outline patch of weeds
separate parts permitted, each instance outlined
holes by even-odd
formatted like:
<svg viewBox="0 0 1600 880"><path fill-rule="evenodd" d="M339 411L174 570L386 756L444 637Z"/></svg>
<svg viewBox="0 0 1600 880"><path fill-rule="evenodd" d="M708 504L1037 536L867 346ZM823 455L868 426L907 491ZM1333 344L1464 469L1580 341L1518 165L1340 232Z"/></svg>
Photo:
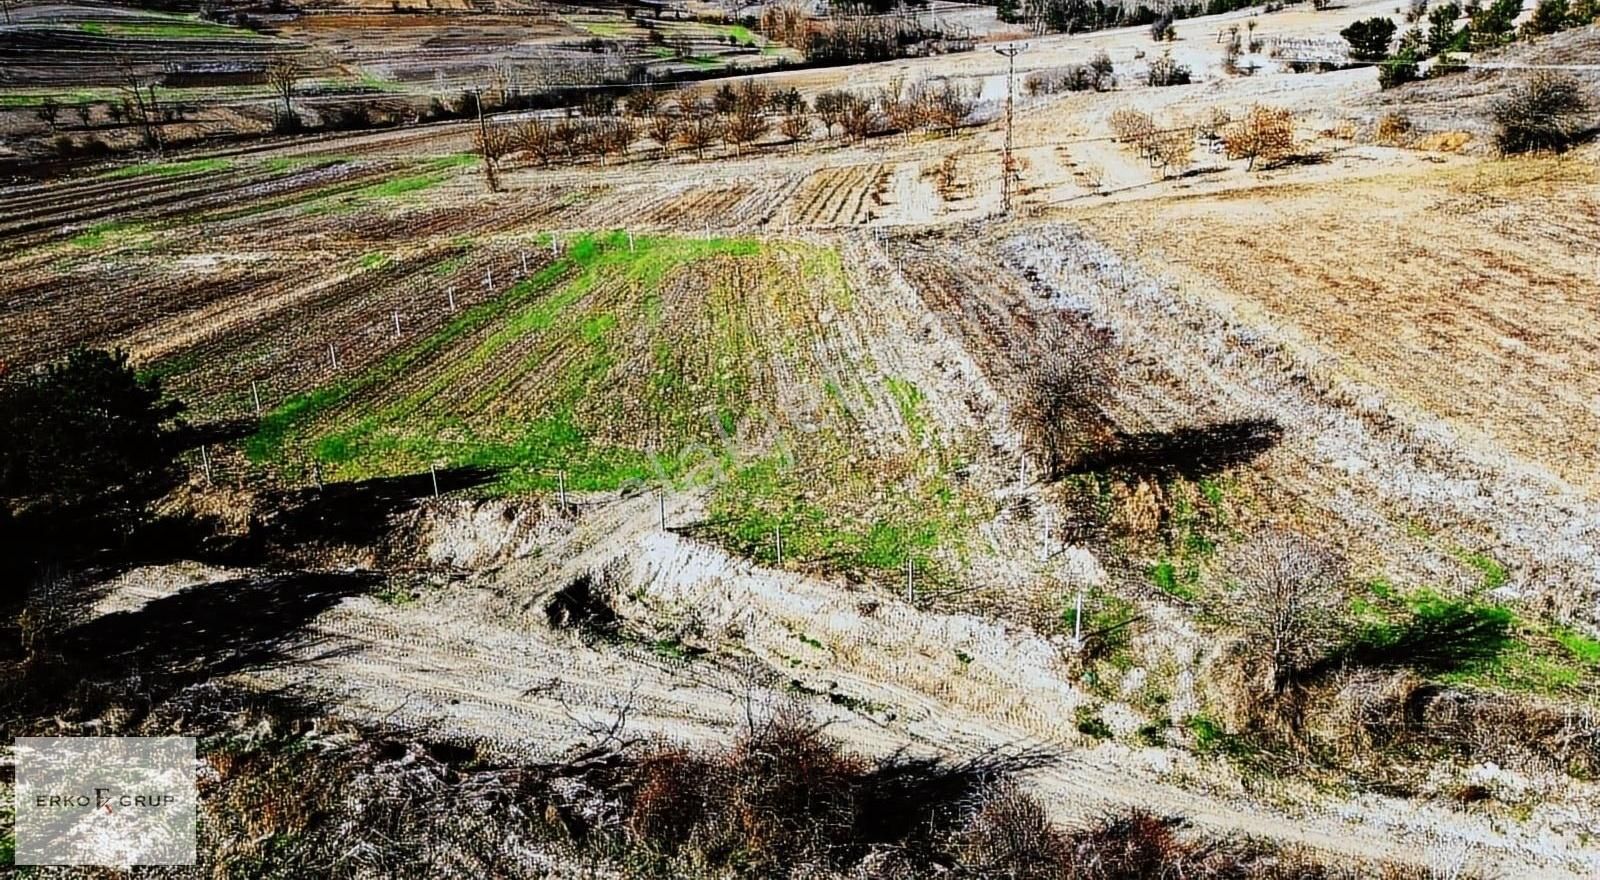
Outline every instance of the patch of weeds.
<svg viewBox="0 0 1600 880"><path fill-rule="evenodd" d="M385 252L370 252L363 255L359 258L359 265L364 270L373 270L380 269L388 265L393 260L392 255Z"/></svg>
<svg viewBox="0 0 1600 880"><path fill-rule="evenodd" d="M884 714L887 707L873 701L838 692L830 692L828 696L829 701L833 704L850 710L859 714L872 715Z"/></svg>
<svg viewBox="0 0 1600 880"><path fill-rule="evenodd" d="M1098 704L1079 704L1074 711L1075 728L1080 733L1098 739L1109 739L1113 737L1113 732L1109 726L1100 716L1100 711L1102 707Z"/></svg>
<svg viewBox="0 0 1600 880"><path fill-rule="evenodd" d="M809 636L802 632L792 630L791 635L801 642L815 649L825 651L826 649L823 643L816 639Z"/></svg>
<svg viewBox="0 0 1600 880"><path fill-rule="evenodd" d="M651 651L658 656L667 659L683 661L692 661L707 653L706 649L686 644L678 635L659 639L650 644Z"/></svg>
<svg viewBox="0 0 1600 880"><path fill-rule="evenodd" d="M1173 502L1165 530L1166 553L1146 571L1151 583L1168 596L1186 602L1196 601L1200 597L1202 576L1205 567L1214 556L1217 548L1217 534L1226 530L1226 486L1216 478L1199 481L1192 498L1187 483L1179 482L1170 487Z"/></svg>
<svg viewBox="0 0 1600 880"><path fill-rule="evenodd" d="M218 172L230 169L232 164L228 159L211 158L176 162L136 164L108 171L99 176L109 179L125 179L147 177L164 177L195 173Z"/></svg>
<svg viewBox="0 0 1600 880"><path fill-rule="evenodd" d="M403 607L414 603L419 600L420 594L409 586L398 582L390 582L385 584L383 588L373 593L374 598L385 604L397 607Z"/></svg>
<svg viewBox="0 0 1600 880"><path fill-rule="evenodd" d="M921 391L911 382L894 377L886 377L885 382L886 388L895 401L911 438L918 441L926 436L927 428L926 420L920 410L923 397Z"/></svg>
<svg viewBox="0 0 1600 880"><path fill-rule="evenodd" d="M970 654L960 650L955 650L955 656L958 662L964 667L969 667L974 659Z"/></svg>
<svg viewBox="0 0 1600 880"><path fill-rule="evenodd" d="M143 223L138 221L116 220L96 224L68 241L71 246L86 249L97 249L143 233L149 228Z"/></svg>
<svg viewBox="0 0 1600 880"><path fill-rule="evenodd" d="M1590 667L1600 667L1600 642L1583 634L1564 627L1557 626L1551 628L1551 637L1566 650L1573 658Z"/></svg>
<svg viewBox="0 0 1600 880"><path fill-rule="evenodd" d="M1185 719L1183 725L1194 740L1195 751L1203 755L1218 755L1237 760L1253 758L1259 750L1245 737L1228 732L1221 723L1203 714L1194 714Z"/></svg>
<svg viewBox="0 0 1600 880"><path fill-rule="evenodd" d="M1444 683L1541 694L1582 693L1592 689L1600 675L1600 642L1567 628L1519 617L1505 606L1472 598L1449 598L1424 588L1404 594L1382 580L1370 583L1364 595L1357 596L1349 605L1355 633L1339 656L1340 661L1379 666L1407 666Z"/></svg>
<svg viewBox="0 0 1600 880"><path fill-rule="evenodd" d="M1137 743L1150 747L1161 748L1167 746L1167 732L1171 726L1170 721L1164 717L1141 725L1135 732L1134 737Z"/></svg>
<svg viewBox="0 0 1600 880"><path fill-rule="evenodd" d="M1133 634L1132 625L1138 615L1135 606L1120 597L1095 590L1085 594L1083 619L1081 628L1084 656L1092 660L1108 662L1117 669L1125 670L1131 666L1132 659L1128 651ZM1061 615L1062 634L1070 635L1079 632L1076 594L1063 595L1064 608Z"/></svg>
<svg viewBox="0 0 1600 880"><path fill-rule="evenodd" d="M1187 568L1180 571L1178 564L1170 558L1164 558L1148 569L1147 573L1152 583L1161 591L1171 597L1186 602L1194 602L1198 597L1198 574Z"/></svg>
<svg viewBox="0 0 1600 880"><path fill-rule="evenodd" d="M1509 580L1509 573L1502 563L1486 553L1476 552L1465 552L1459 557L1463 563L1480 572L1482 588L1487 591L1493 591L1505 585Z"/></svg>
<svg viewBox="0 0 1600 880"><path fill-rule="evenodd" d="M1516 617L1505 607L1469 599L1452 599L1424 589L1402 597L1363 599L1359 597L1352 602L1351 612L1357 621L1357 629L1345 653L1346 658L1361 665L1380 666L1408 665L1426 674L1445 674L1497 659L1512 643L1511 629Z"/></svg>

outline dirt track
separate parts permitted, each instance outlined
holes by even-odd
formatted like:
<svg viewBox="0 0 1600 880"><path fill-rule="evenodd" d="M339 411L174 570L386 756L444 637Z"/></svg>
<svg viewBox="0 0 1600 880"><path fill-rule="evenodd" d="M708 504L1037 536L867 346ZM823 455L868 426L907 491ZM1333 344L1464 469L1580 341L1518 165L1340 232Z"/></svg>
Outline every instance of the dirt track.
<svg viewBox="0 0 1600 880"><path fill-rule="evenodd" d="M876 755L902 749L946 755L1042 747L1061 758L1029 779L1063 819L1085 818L1110 807L1137 806L1184 817L1208 832L1269 838L1343 855L1437 866L1460 860L1504 876L1585 877L1600 869L1600 851L1569 837L1549 837L1528 826L1380 796L1317 797L1290 812L1249 794L1226 766L1160 750L1091 744L1072 728L1072 708L1086 698L1065 676L1055 645L978 618L922 612L892 597L857 594L795 574L765 570L656 528L653 497L603 505L566 534L540 559L513 559L475 585L427 590L416 604L393 606L368 597L349 599L316 621L304 663L251 674L257 685L300 689L335 700L344 712L484 740L513 755L557 752L610 725L626 705L628 735L660 734L704 744L725 743L747 715L795 698L790 680L814 695L803 700L849 746ZM609 573L626 619L645 630L666 618L693 619L712 653L692 661L665 657L644 646L593 645L543 626L541 597L584 570ZM221 570L180 575L144 569L127 575L106 608L130 606L188 584L236 576ZM668 521L693 515L694 499L676 498Z"/></svg>

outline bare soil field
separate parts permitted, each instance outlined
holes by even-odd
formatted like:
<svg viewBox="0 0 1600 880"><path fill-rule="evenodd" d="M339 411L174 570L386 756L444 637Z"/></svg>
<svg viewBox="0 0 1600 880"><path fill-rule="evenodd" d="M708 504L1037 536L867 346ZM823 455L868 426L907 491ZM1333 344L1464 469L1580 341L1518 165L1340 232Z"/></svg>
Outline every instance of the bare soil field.
<svg viewBox="0 0 1600 880"><path fill-rule="evenodd" d="M1341 185L1287 186L1208 197L1150 200L1080 216L1095 234L1190 284L1212 284L1326 352L1330 365L1474 436L1482 437L1593 497L1597 484L1594 401L1600 392L1600 364L1590 360L1584 340L1590 337L1600 245L1600 177L1593 162L1582 158L1531 163L1487 163L1454 169L1381 176ZM1184 229L1182 236L1162 236L1166 229Z"/></svg>

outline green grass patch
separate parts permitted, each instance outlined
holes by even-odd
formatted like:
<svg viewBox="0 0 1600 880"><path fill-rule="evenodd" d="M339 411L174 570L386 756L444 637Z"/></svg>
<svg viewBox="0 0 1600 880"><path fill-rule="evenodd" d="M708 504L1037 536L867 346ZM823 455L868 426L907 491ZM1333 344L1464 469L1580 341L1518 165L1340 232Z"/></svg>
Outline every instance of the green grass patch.
<svg viewBox="0 0 1600 880"><path fill-rule="evenodd" d="M126 239L138 236L148 230L148 225L140 221L116 220L96 224L68 241L71 246L86 249L98 249L108 245L124 243Z"/></svg>
<svg viewBox="0 0 1600 880"><path fill-rule="evenodd" d="M1442 683L1551 695L1593 692L1600 681L1600 642L1573 630L1521 617L1503 605L1474 598L1447 597L1426 588L1404 593L1379 580L1350 602L1355 631L1342 658L1360 665L1409 667Z"/></svg>
<svg viewBox="0 0 1600 880"><path fill-rule="evenodd" d="M1196 483L1178 482L1169 488L1173 502L1163 536L1165 552L1145 571L1151 583L1168 596L1184 602L1194 602L1201 598L1203 576L1217 549L1219 538L1229 534L1226 501L1227 490L1224 484L1213 478Z"/></svg>
<svg viewBox="0 0 1600 880"><path fill-rule="evenodd" d="M128 179L132 178L177 176L186 174L224 171L231 167L230 160L219 158L206 158L177 162L147 163L123 167L106 172L100 176L110 179Z"/></svg>
<svg viewBox="0 0 1600 880"><path fill-rule="evenodd" d="M77 28L82 33L99 36L116 36L146 38L187 39L221 38L244 39L259 39L261 35L246 29L194 19L175 19L159 22L81 22Z"/></svg>
<svg viewBox="0 0 1600 880"><path fill-rule="evenodd" d="M1101 706L1097 704L1082 704L1074 708L1075 729L1080 733L1095 739L1112 739L1113 731L1100 715Z"/></svg>
<svg viewBox="0 0 1600 880"><path fill-rule="evenodd" d="M1478 571L1481 576L1483 589L1491 591L1503 586L1509 581L1509 574L1504 565L1486 553L1468 552L1460 555L1462 562Z"/></svg>
<svg viewBox="0 0 1600 880"><path fill-rule="evenodd" d="M452 466L487 468L502 472L497 488L507 491L548 488L556 469L565 470L571 489L611 489L657 476L646 452L596 443L575 411L591 388L600 393L611 362L605 339L617 319L606 314L576 315L568 312L603 280L622 277L643 290L659 286L664 276L684 264L717 255L754 254L759 247L754 241L637 238L632 252L623 233L576 238L560 258L494 299L465 310L425 338L395 352L357 376L296 396L266 416L245 447L253 461L283 465L290 447L308 448L338 478L354 479L419 471L436 462ZM457 413L429 411L426 405L443 391L468 382L485 407L498 399L515 375L497 370L477 374L519 340L548 332L571 320L587 356L573 358L566 374L548 376L549 383L566 391L546 412L533 418L470 424ZM385 397L381 392L430 363L445 350L453 350L449 364L426 383L402 395ZM370 398L377 397L337 419L332 418L354 397ZM670 475L681 464L668 453L661 464ZM474 335L477 341L459 352L453 349ZM319 431L317 423L334 421Z"/></svg>
<svg viewBox="0 0 1600 880"><path fill-rule="evenodd" d="M392 255L386 252L370 252L361 256L358 261L360 266L364 270L371 270L380 269L390 264L393 259Z"/></svg>

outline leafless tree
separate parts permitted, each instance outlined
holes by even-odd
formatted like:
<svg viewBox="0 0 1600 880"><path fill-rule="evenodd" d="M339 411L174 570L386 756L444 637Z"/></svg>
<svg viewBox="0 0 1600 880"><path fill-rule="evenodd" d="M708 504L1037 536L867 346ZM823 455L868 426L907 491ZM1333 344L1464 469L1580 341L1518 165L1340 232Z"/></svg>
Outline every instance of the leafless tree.
<svg viewBox="0 0 1600 880"><path fill-rule="evenodd" d="M301 74L298 62L292 56L280 55L269 60L266 70L266 82L282 100L284 105L284 118L287 123L296 118L292 106L292 99Z"/></svg>
<svg viewBox="0 0 1600 880"><path fill-rule="evenodd" d="M537 117L532 117L518 124L513 130L513 139L516 149L527 153L540 164L546 164L554 158L558 151L554 134L554 126L547 120Z"/></svg>
<svg viewBox="0 0 1600 880"><path fill-rule="evenodd" d="M1066 476L1086 452L1110 442L1114 431L1105 410L1115 395L1116 374L1111 361L1108 341L1096 333L1058 326L1044 326L1038 331L1036 342L1023 369L1020 398L1016 411L1018 426L1033 457L1041 463L1050 480Z"/></svg>
<svg viewBox="0 0 1600 880"><path fill-rule="evenodd" d="M56 129L61 109L61 103L52 96L45 96L35 110L35 115L51 132Z"/></svg>
<svg viewBox="0 0 1600 880"><path fill-rule="evenodd" d="M790 113L784 116L780 124L780 133L788 140L796 145L805 140L811 129L811 120L803 111Z"/></svg>
<svg viewBox="0 0 1600 880"><path fill-rule="evenodd" d="M938 87L930 88L928 94L927 124L951 134L964 123L976 105L976 91L974 87L946 79Z"/></svg>
<svg viewBox="0 0 1600 880"><path fill-rule="evenodd" d="M1180 174L1193 165L1193 152L1195 144L1195 130L1186 126L1162 131L1153 138L1150 149L1150 160L1154 166L1160 168L1165 176Z"/></svg>
<svg viewBox="0 0 1600 880"><path fill-rule="evenodd" d="M625 117L620 117L603 121L598 127L598 147L602 157L613 156L620 160L625 158L629 149L638 138L638 129L635 122Z"/></svg>
<svg viewBox="0 0 1600 880"><path fill-rule="evenodd" d="M1273 526L1259 531L1227 554L1224 568L1229 581L1223 612L1247 635L1247 647L1264 664L1263 688L1268 695L1278 695L1312 664L1324 658L1337 643L1347 569L1344 558L1336 549L1299 532Z"/></svg>
<svg viewBox="0 0 1600 880"><path fill-rule="evenodd" d="M663 151L669 150L678 133L679 123L679 118L671 113L663 112L657 112L647 121L647 129L649 136L659 144Z"/></svg>
<svg viewBox="0 0 1600 880"><path fill-rule="evenodd" d="M758 110L743 107L729 115L722 125L722 137L739 152L756 141L769 130L769 124L765 116Z"/></svg>
<svg viewBox="0 0 1600 880"><path fill-rule="evenodd" d="M703 158L705 150L722 136L723 123L721 118L703 107L694 114L683 119L678 134L679 141L688 148L694 150L697 157Z"/></svg>
<svg viewBox="0 0 1600 880"><path fill-rule="evenodd" d="M1292 154L1295 148L1294 121L1292 111L1255 104L1244 118L1229 125L1224 132L1223 139L1227 156L1231 159L1248 158L1247 170L1252 170L1258 160L1269 164L1283 160Z"/></svg>
<svg viewBox="0 0 1600 880"><path fill-rule="evenodd" d="M879 117L871 101L861 96L847 93L843 105L840 123L846 134L853 140L860 140L870 135L878 128Z"/></svg>
<svg viewBox="0 0 1600 880"><path fill-rule="evenodd" d="M164 149L164 140L159 103L154 84L137 71L127 59L118 59L119 89L124 96L123 105L129 116L141 126L143 143L160 154Z"/></svg>
<svg viewBox="0 0 1600 880"><path fill-rule="evenodd" d="M855 98L847 92L840 90L831 90L819 94L814 101L814 107L825 128L825 133L831 137L833 127L843 125L846 105Z"/></svg>
<svg viewBox="0 0 1600 880"><path fill-rule="evenodd" d="M650 118L656 116L661 105L660 93L647 85L646 87L630 92L624 101L626 113L631 116L637 118Z"/></svg>

